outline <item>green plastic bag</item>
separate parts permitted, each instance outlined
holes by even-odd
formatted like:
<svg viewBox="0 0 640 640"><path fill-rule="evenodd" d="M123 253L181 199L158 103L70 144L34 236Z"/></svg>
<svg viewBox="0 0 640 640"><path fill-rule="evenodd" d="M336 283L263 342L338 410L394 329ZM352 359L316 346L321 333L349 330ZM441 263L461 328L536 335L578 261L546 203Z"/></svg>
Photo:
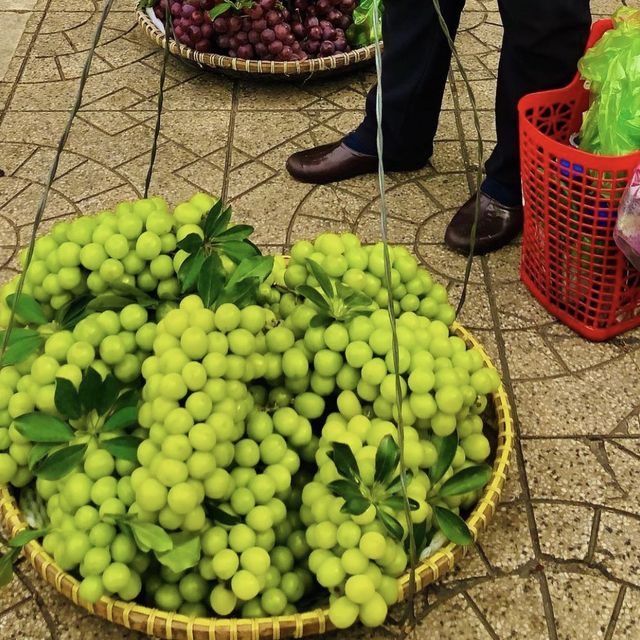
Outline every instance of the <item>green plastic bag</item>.
<svg viewBox="0 0 640 640"><path fill-rule="evenodd" d="M378 3L378 15L381 16L383 9L382 0L361 0L353 13L353 23L347 30L346 35L348 40L352 47L359 47L366 46L375 42L376 38L382 39L381 22L381 17L375 25L374 14L374 2Z"/></svg>
<svg viewBox="0 0 640 640"><path fill-rule="evenodd" d="M615 156L624 155L640 150L640 10L624 7L614 14L614 28L605 33L595 46L585 53L577 65L582 77L589 82L593 99L590 107L584 115L580 135L580 148L592 153Z"/></svg>

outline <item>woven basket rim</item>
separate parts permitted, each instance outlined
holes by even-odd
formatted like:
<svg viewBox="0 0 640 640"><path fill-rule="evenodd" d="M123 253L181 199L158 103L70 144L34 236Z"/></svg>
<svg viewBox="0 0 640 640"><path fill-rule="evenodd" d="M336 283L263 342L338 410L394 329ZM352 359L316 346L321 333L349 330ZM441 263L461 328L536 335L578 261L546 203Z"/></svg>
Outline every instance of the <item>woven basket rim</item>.
<svg viewBox="0 0 640 640"><path fill-rule="evenodd" d="M209 68L251 76L276 76L280 77L309 76L316 74L327 74L350 66L363 64L373 59L375 55L375 45L369 45L355 49L349 52L335 54L331 56L312 58L302 61L283 61L247 60L214 53L201 53L170 38L169 45L170 52L179 57ZM161 47L165 47L165 35L153 22L143 10L136 8L136 20L143 29L148 38Z"/></svg>
<svg viewBox="0 0 640 640"><path fill-rule="evenodd" d="M280 638L322 634L334 628L328 617L328 607L285 616L252 619L240 618L190 618L182 614L167 612L130 602L120 601L104 596L94 605L79 598L79 582L74 577L60 569L37 541L33 541L23 547L23 553L41 576L59 592L76 604L101 617L130 629L168 639L213 640ZM496 510L505 480L513 443L513 421L505 388L502 384L492 397L497 425L497 447L490 480L480 500L466 521L475 541L486 527ZM450 543L416 566L416 590L421 590L447 573L466 553L465 548ZM0 518L11 536L28 527L8 487L0 484ZM479 349L485 364L493 366L488 354L471 333L455 322L451 331L465 340L468 345ZM399 595L404 600L408 591L410 577L407 571L398 581Z"/></svg>

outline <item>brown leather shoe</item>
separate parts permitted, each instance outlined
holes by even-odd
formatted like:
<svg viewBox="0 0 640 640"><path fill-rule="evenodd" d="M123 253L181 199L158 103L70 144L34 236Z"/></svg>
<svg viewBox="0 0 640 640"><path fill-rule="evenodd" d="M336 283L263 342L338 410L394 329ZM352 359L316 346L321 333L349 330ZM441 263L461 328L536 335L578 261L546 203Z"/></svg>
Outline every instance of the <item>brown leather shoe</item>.
<svg viewBox="0 0 640 640"><path fill-rule="evenodd" d="M366 155L352 150L341 141L327 144L295 153L288 158L286 167L291 176L304 183L324 184L343 180L360 175L376 172L378 163L376 156Z"/></svg>
<svg viewBox="0 0 640 640"><path fill-rule="evenodd" d="M508 207L480 192L480 207L474 251L476 256L497 250L509 243L521 232L523 224L523 212L522 207ZM470 247L471 229L473 224L475 212L476 195L474 194L458 211L451 220L446 230L445 237L445 243L452 249L469 254Z"/></svg>

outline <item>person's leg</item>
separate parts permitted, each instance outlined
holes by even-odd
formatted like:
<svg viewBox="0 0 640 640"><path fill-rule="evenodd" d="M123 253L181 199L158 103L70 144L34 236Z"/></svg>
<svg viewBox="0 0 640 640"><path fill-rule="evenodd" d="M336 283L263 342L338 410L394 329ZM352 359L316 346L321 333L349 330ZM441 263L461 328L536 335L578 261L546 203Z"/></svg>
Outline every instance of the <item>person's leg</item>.
<svg viewBox="0 0 640 640"><path fill-rule="evenodd" d="M583 52L588 36L591 20L588 0L498 0L504 26L503 42L499 66L496 108L497 145L485 165L486 177L481 187L480 208L475 249L477 255L501 248L515 238L522 229L523 219L520 172L517 104L521 97L528 93L560 87L568 84L576 73L577 63ZM449 247L467 253L470 249L471 230L475 215L475 194L452 218L445 235L445 241Z"/></svg>
<svg viewBox="0 0 640 640"><path fill-rule="evenodd" d="M431 0L391 0L384 3L383 26L384 49L382 71L384 155L386 169L395 170L412 169L426 164L433 151L433 141L436 131L451 57L451 53L441 28ZM347 146L361 153L376 155L376 94L377 88L374 84L367 97L365 118L360 126L344 139ZM456 34L465 0L447 0L441 3L442 12L452 37Z"/></svg>
<svg viewBox="0 0 640 640"><path fill-rule="evenodd" d="M538 0L534 2L523 0L498 0L504 28L504 33L498 75L495 116L496 120L497 145L485 165L486 178L481 191L508 206L521 205L518 123L517 105L520 98L529 93L561 87L569 83L576 73L577 63L584 51L591 24L589 0Z"/></svg>
<svg viewBox="0 0 640 640"><path fill-rule="evenodd" d="M440 26L431 0L389 0L385 5L383 20L384 51L382 68L383 80L383 107L384 163L387 170L403 171L416 169L426 164L430 158L450 62L450 51ZM294 153L288 159L286 165L288 171L296 180L317 184L333 182L377 171L376 130L376 86L367 94L366 115L361 125L343 140ZM443 14L453 36L456 32L465 0L440 0Z"/></svg>

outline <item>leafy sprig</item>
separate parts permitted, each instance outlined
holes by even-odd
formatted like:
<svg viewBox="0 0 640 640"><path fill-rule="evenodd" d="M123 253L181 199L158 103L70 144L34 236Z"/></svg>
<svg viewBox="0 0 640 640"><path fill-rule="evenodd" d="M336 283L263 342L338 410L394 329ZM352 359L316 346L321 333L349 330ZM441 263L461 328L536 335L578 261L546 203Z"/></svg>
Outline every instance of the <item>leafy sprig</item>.
<svg viewBox="0 0 640 640"><path fill-rule="evenodd" d="M391 435L387 435L381 441L376 452L374 480L372 486L367 486L361 477L357 461L348 445L336 442L328 455L334 463L341 478L330 483L329 488L333 494L346 500L341 511L357 516L361 515L373 506L377 518L395 540L402 541L405 535L405 529L393 513L404 510L404 500L400 475L396 473L400 458L400 448ZM458 438L455 432L451 436L437 440L438 460L430 470L432 488L426 499L431 504L437 526L448 540L460 545L467 545L473 543L473 537L464 520L457 514L439 504L444 498L462 495L483 488L491 477L491 468L487 464L474 465L460 470L445 481L441 481L453 461L458 443ZM427 545L429 532L426 521L412 525L418 555ZM409 509L413 511L420 509L418 502L409 497ZM406 483L411 481L411 473L407 472Z"/></svg>
<svg viewBox="0 0 640 640"><path fill-rule="evenodd" d="M23 547L30 542L45 535L49 529L24 529L14 536L8 543L8 549L4 554L0 556L0 588L9 584L13 577L13 567L19 557Z"/></svg>
<svg viewBox="0 0 640 640"><path fill-rule="evenodd" d="M211 9L209 13L212 20L231 9L235 9L237 11L244 9L250 9L256 4L254 0L227 0L219 4Z"/></svg>
<svg viewBox="0 0 640 640"><path fill-rule="evenodd" d="M54 398L56 409L60 417L37 411L18 416L14 422L19 433L34 443L28 461L29 467L36 476L51 480L61 479L82 462L88 449L88 441L94 437L100 445L116 458L135 461L137 448L141 440L126 432L137 424L137 407L140 393L135 389L123 390L120 384L111 374L104 379L91 367L85 371L78 389L66 378L57 378ZM113 433L113 437L102 436Z"/></svg>
<svg viewBox="0 0 640 640"><path fill-rule="evenodd" d="M178 243L178 248L189 254L181 265L178 274L182 292L197 291L207 307L228 302L241 306L255 302L259 285L270 275L273 268L273 256L261 256L260 251L249 239L254 227L241 224L229 226L232 211L219 200L206 215L202 224L203 237L196 233L189 234ZM229 277L223 265L222 256L226 256L237 265Z"/></svg>
<svg viewBox="0 0 640 640"><path fill-rule="evenodd" d="M324 326L335 320L346 322L358 315L371 314L372 299L364 293L355 290L339 281L334 281L326 272L320 264L308 257L306 263L309 270L319 285L319 289L306 284L300 285L297 289L297 293L305 298L317 307L319 313L310 320L310 326L315 327Z"/></svg>

